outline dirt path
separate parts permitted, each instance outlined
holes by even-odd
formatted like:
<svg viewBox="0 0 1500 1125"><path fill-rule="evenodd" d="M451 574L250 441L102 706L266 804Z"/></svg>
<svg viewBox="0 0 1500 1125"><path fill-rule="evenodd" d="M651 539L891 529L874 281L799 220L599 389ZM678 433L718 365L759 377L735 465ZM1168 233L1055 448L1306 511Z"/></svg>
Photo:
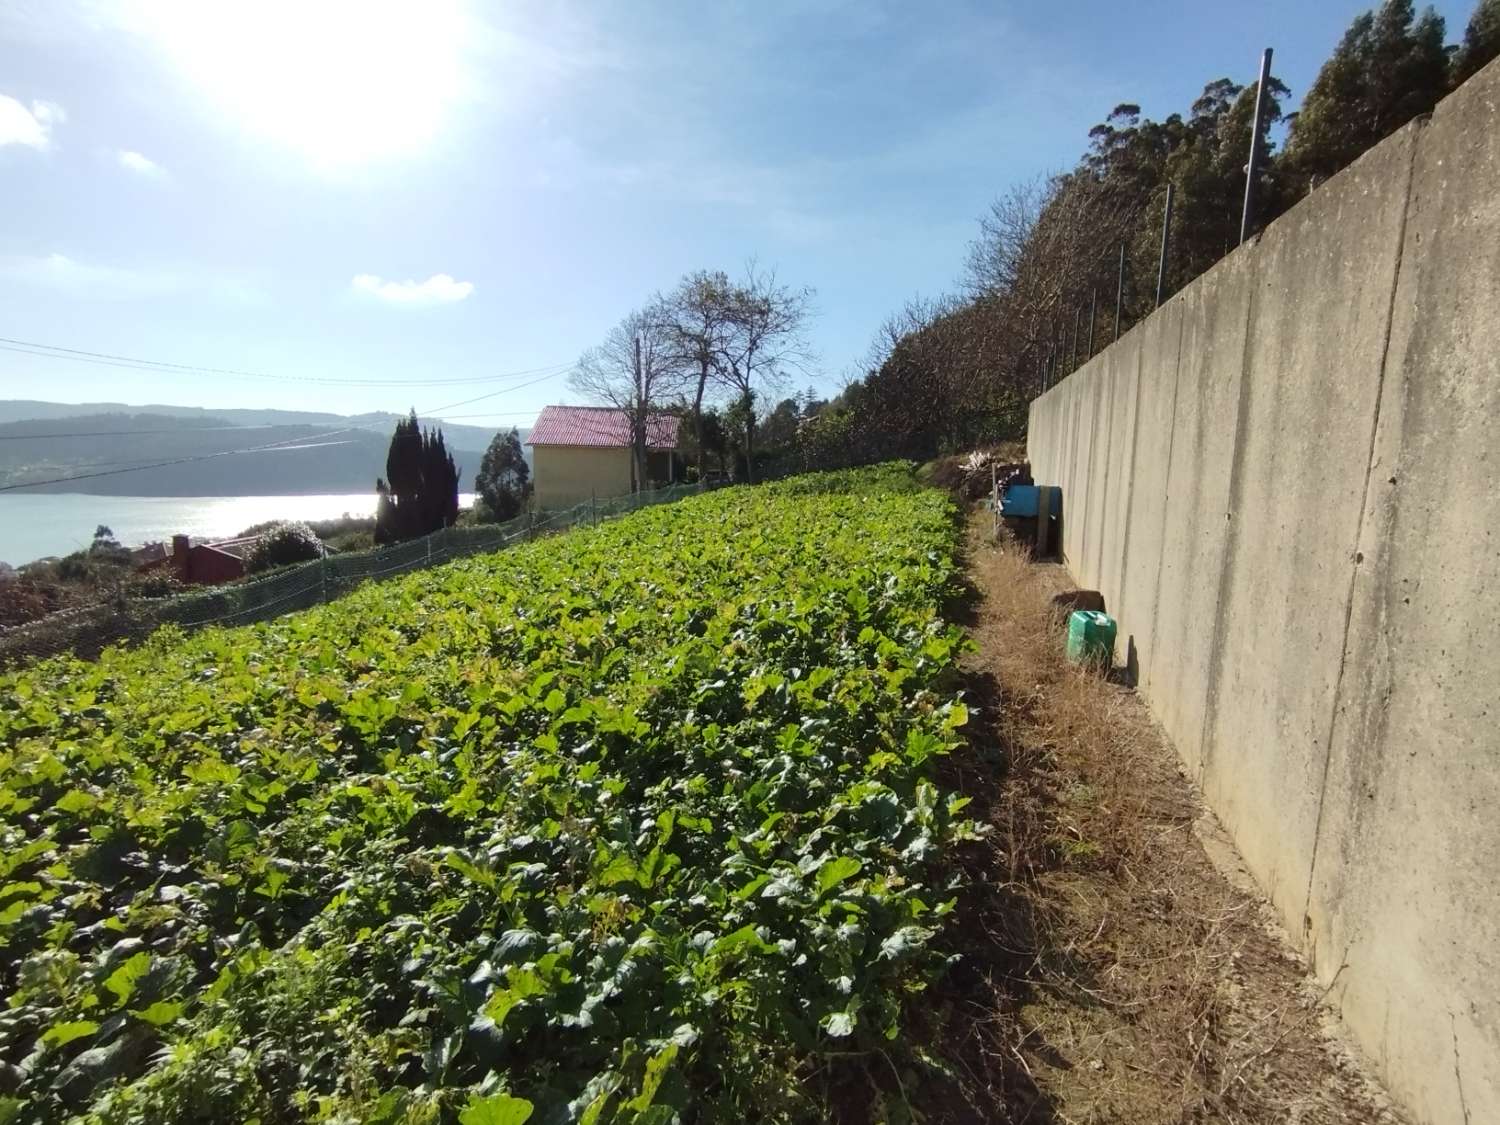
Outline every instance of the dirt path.
<svg viewBox="0 0 1500 1125"><path fill-rule="evenodd" d="M954 762L954 779L994 828L977 871L984 888L970 903L963 975L955 992L973 1117L987 1117L982 1104L1006 1106L1010 1120L1040 1123L1400 1123L1403 1119L1338 1039L1300 960L1291 952L1269 908L1237 863L1233 849L1178 768L1176 755L1133 692L1066 664L1049 596L1069 584L1065 573L989 544L982 519L971 528L970 576L975 588L968 623L979 649L969 659L970 687L986 724L969 761Z"/></svg>

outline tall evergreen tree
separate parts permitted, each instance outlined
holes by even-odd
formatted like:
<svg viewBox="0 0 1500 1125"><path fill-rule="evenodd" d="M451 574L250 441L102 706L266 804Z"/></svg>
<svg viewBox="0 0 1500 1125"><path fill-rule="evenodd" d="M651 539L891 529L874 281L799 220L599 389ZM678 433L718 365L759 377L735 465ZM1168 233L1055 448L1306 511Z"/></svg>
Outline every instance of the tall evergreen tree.
<svg viewBox="0 0 1500 1125"><path fill-rule="evenodd" d="M1379 8L1356 17L1331 58L1321 69L1293 124L1281 168L1301 192L1312 189L1418 115L1430 112L1449 87L1449 65L1444 20L1429 6L1418 15L1411 0L1387 0Z"/></svg>
<svg viewBox="0 0 1500 1125"><path fill-rule="evenodd" d="M1453 79L1455 86L1467 80L1500 54L1500 0L1480 0L1467 26L1463 42L1455 58Z"/></svg>
<svg viewBox="0 0 1500 1125"><path fill-rule="evenodd" d="M422 536L454 523L457 519L459 470L447 449L440 429L423 432L414 409L408 418L398 422L388 450L386 476L377 480L378 500L375 535L377 543L391 543Z"/></svg>

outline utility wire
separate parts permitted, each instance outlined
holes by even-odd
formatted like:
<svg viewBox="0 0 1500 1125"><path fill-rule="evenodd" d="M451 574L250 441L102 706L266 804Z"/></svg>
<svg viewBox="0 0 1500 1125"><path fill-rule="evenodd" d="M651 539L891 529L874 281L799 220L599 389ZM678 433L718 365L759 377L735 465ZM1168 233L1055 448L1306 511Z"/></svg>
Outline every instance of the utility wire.
<svg viewBox="0 0 1500 1125"><path fill-rule="evenodd" d="M57 432L17 434L0 433L0 440L36 440L54 438L76 438L110 436L162 435L171 434L193 434L266 429L295 425L318 425L318 423L287 423L277 424L270 423L242 426L188 427L155 429Z"/></svg>
<svg viewBox="0 0 1500 1125"><path fill-rule="evenodd" d="M320 425L315 422L287 422L236 426L190 427L155 429L103 431L78 431L19 434L0 433L0 440L28 440L99 437L109 436L166 435L189 435L203 433ZM556 375L548 375L537 379L527 380L478 397L431 410L417 412L419 418L440 421L464 418L494 417L504 415L518 416L539 414L540 410L528 410L452 416L448 419L432 418L438 411L494 397L556 377ZM325 435L320 432L309 436L320 437Z"/></svg>
<svg viewBox="0 0 1500 1125"><path fill-rule="evenodd" d="M0 350L51 358L141 370L156 370L343 386L451 386L491 382L547 371L557 376L570 368L572 364L556 364L484 376L431 379L382 380L283 375L239 369L185 364L77 349L4 337L0 337Z"/></svg>
<svg viewBox="0 0 1500 1125"><path fill-rule="evenodd" d="M115 475L195 462L227 456L267 451L297 446L312 447L328 444L339 444L316 439L325 439L347 433L370 432L361 427L350 427L344 429L318 433L253 447L171 459L122 468L117 468L42 480L0 485L1 492ZM443 410L491 398L554 378L563 371L518 383L484 395L419 412L419 417L431 417ZM174 432L192 433L191 429ZM120 431L125 434L140 431Z"/></svg>
<svg viewBox="0 0 1500 1125"><path fill-rule="evenodd" d="M554 378L570 369L570 364L568 369L501 389L493 392L428 410L420 412L419 416L428 417L436 415L442 411L495 397L502 394Z"/></svg>
<svg viewBox="0 0 1500 1125"><path fill-rule="evenodd" d="M0 485L0 492L5 492L79 480L91 479L230 456L269 451L289 451L296 448L316 448L324 445L345 444L345 442L311 441L310 437L323 438L335 437L342 434L360 432L357 426L321 434L294 438L259 446L170 459L126 468L117 468L48 479Z"/></svg>

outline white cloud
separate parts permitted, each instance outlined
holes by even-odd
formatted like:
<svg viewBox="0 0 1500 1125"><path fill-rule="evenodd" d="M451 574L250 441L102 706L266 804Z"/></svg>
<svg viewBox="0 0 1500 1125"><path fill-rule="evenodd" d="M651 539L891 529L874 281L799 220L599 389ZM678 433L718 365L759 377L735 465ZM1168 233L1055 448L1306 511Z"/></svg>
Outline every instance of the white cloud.
<svg viewBox="0 0 1500 1125"><path fill-rule="evenodd" d="M0 95L0 147L12 144L18 144L41 150L47 150L52 144L51 134L53 125L66 121L66 114L60 106L47 101L32 101L29 108L20 101L7 95Z"/></svg>
<svg viewBox="0 0 1500 1125"><path fill-rule="evenodd" d="M118 163L123 167L135 173L150 178L160 178L166 175L165 169L149 158L138 152L130 150L119 150L116 155Z"/></svg>
<svg viewBox="0 0 1500 1125"><path fill-rule="evenodd" d="M471 282L460 282L446 274L436 274L421 282L410 280L400 282L387 281L373 274L361 274L353 278L352 285L356 291L390 303L415 306L451 303L463 300L472 294L474 287Z"/></svg>

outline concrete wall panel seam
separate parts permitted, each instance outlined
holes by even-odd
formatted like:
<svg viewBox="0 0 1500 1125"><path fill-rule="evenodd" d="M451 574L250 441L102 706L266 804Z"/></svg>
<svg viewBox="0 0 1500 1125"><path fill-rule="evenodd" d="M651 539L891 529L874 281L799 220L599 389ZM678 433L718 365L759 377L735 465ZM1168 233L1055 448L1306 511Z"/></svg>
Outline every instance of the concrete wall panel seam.
<svg viewBox="0 0 1500 1125"><path fill-rule="evenodd" d="M1252 383L1249 361L1255 317L1257 287L1252 285L1246 305L1245 328L1240 364L1240 384L1238 388L1226 520L1228 524L1226 540L1218 581L1216 603L1220 610L1215 616L1212 639L1210 643L1210 663L1203 719L1199 740L1198 785L1202 788L1208 763L1212 755L1210 737L1217 714L1219 690L1225 656L1223 651L1226 616L1224 609L1230 574L1236 558L1240 523L1235 516L1243 501L1243 479L1249 399ZM1256 235L1251 244L1256 245L1262 236Z"/></svg>
<svg viewBox="0 0 1500 1125"><path fill-rule="evenodd" d="M1179 397L1182 368L1182 346L1185 335L1187 316L1185 311L1179 314L1179 332L1174 373L1172 403L1165 458L1167 468L1162 499L1164 510L1169 501L1172 489L1170 471L1176 436L1177 402ZM1157 610L1160 606L1162 563L1165 551L1165 526L1158 538L1153 600L1151 649L1154 655L1158 614ZM1147 669L1147 694L1149 689L1154 659Z"/></svg>
<svg viewBox="0 0 1500 1125"><path fill-rule="evenodd" d="M1412 202L1413 180L1423 132L1432 118L1424 114L1410 126L1418 131L1416 141L1411 145L1406 171L1395 267L1392 276L1375 402L1366 449L1365 483L1357 525L1356 544L1362 536L1365 522L1371 507L1371 489L1388 369L1397 295L1399 290ZM1339 661L1324 744L1324 766L1313 835L1312 853L1304 899L1302 937L1308 937L1312 893L1315 883L1334 742L1345 683L1349 640L1354 608L1354 590L1361 561L1357 554L1351 561Z"/></svg>

